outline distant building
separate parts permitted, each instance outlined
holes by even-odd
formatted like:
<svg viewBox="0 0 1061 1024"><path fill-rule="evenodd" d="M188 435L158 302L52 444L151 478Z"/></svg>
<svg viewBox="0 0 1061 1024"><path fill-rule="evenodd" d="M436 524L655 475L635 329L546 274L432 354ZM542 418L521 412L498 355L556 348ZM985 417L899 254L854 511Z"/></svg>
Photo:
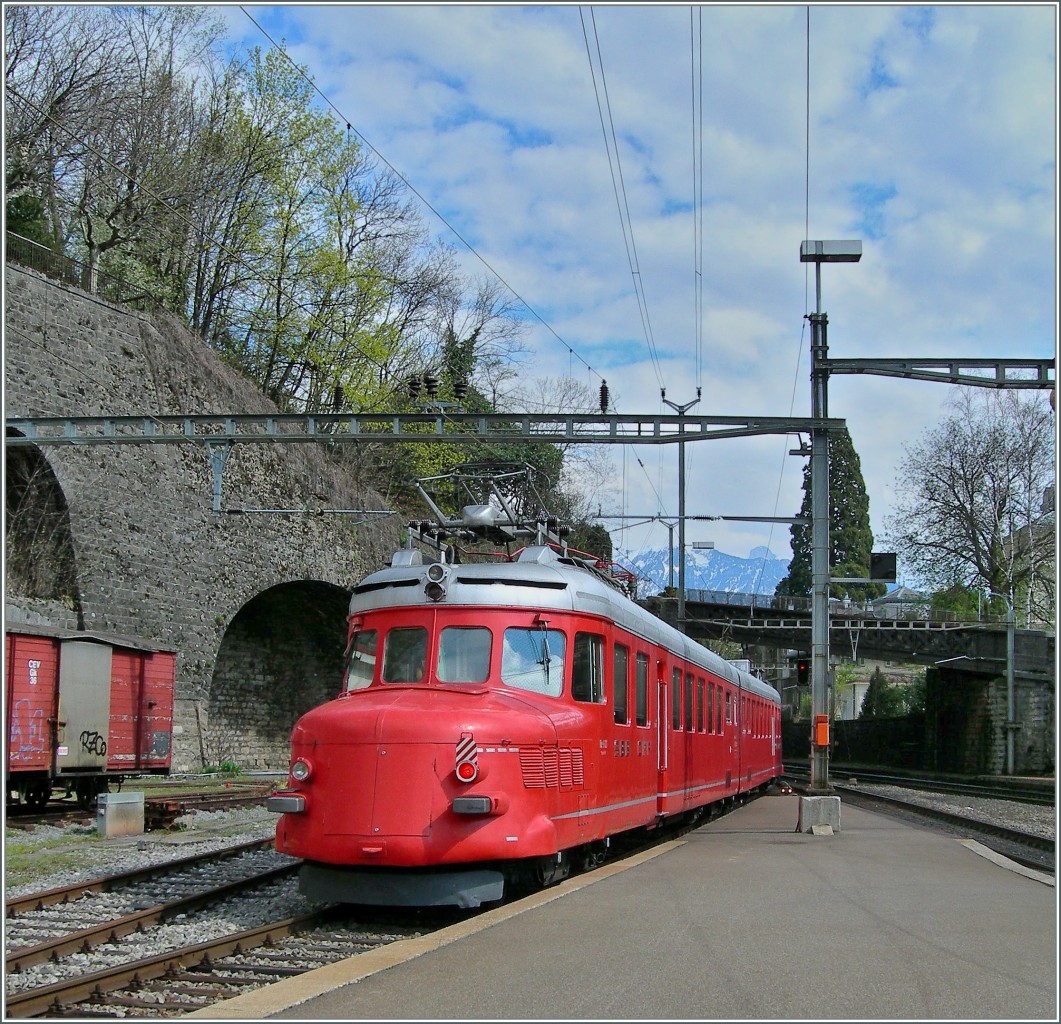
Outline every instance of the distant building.
<svg viewBox="0 0 1061 1024"><path fill-rule="evenodd" d="M889 593L868 602L869 608L875 616L882 618L905 619L924 618L929 615L931 602L929 597L904 585Z"/></svg>

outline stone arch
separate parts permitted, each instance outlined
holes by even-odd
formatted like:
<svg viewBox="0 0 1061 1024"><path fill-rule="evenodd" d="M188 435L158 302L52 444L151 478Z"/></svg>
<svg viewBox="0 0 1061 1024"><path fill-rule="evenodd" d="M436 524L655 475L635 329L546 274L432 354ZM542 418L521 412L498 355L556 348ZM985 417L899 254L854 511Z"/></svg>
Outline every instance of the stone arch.
<svg viewBox="0 0 1061 1024"><path fill-rule="evenodd" d="M81 590L67 498L49 462L37 446L16 446L5 454L5 586L8 593L37 601L57 602L77 615L78 628L84 628ZM18 431L8 428L8 436L25 436Z"/></svg>
<svg viewBox="0 0 1061 1024"><path fill-rule="evenodd" d="M289 760L291 727L303 713L337 695L341 682L350 590L322 581L297 581L270 586L243 605L228 626L217 653L205 707L197 707L201 757L205 766L234 761L243 769L286 770Z"/></svg>

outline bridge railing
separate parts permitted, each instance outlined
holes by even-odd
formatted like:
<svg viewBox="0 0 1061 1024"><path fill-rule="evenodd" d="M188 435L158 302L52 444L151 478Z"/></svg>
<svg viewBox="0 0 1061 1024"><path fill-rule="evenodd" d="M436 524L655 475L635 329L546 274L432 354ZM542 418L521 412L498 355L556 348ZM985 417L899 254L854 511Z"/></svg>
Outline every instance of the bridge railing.
<svg viewBox="0 0 1061 1024"><path fill-rule="evenodd" d="M1006 622L1006 613L998 614L985 606L972 620L968 614L945 610L932 609L926 600L894 600L860 601L832 598L830 602L830 613L892 621L913 621L943 624L977 622L997 624ZM759 612L790 612L811 614L812 599L808 597L749 594L699 589L686 591L687 602L743 607Z"/></svg>

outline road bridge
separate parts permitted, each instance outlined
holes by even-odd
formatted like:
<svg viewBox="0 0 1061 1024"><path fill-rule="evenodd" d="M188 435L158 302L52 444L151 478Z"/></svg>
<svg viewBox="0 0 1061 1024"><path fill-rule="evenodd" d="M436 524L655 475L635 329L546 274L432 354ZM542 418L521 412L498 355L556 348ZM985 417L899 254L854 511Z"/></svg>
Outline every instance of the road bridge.
<svg viewBox="0 0 1061 1024"><path fill-rule="evenodd" d="M881 607L836 604L829 616L830 649L840 657L865 658L930 665L960 659L987 667L995 661L1004 672L1006 652L1006 623L995 621L961 621L907 611L897 612L894 605ZM679 623L677 597L652 597L641 602L647 609L698 640L727 640L743 644L809 651L811 642L811 598L790 598L694 590L686 593L684 622ZM1048 678L1053 671L1054 637L1040 630L1015 630L1015 674L1037 679Z"/></svg>

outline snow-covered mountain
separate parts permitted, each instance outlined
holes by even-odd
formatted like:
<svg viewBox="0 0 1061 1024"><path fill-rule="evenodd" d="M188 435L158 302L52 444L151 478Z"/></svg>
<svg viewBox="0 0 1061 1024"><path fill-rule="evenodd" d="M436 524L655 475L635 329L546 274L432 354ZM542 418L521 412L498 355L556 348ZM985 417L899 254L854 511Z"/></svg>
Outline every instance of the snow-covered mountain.
<svg viewBox="0 0 1061 1024"><path fill-rule="evenodd" d="M686 551L685 582L687 591L700 589L736 593L773 594L778 583L788 572L789 560L775 557L766 547L757 547L745 558L731 555L715 549L706 550L690 549ZM671 584L677 586L679 573L676 561L671 574L669 550L649 550L633 553L618 548L614 555L615 560L635 573L638 579L638 597L654 596Z"/></svg>

